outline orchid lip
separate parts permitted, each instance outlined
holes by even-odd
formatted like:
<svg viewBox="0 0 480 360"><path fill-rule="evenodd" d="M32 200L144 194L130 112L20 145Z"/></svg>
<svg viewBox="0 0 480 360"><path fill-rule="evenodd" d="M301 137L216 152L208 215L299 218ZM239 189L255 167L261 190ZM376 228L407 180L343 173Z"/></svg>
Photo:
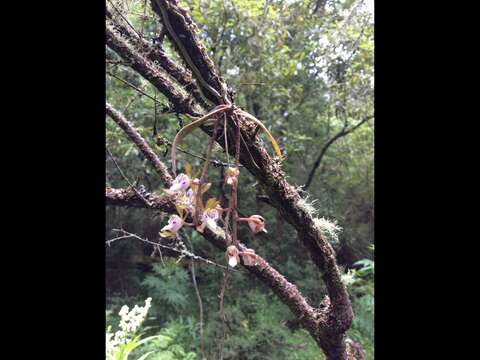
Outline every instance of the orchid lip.
<svg viewBox="0 0 480 360"><path fill-rule="evenodd" d="M231 267L235 267L237 265L237 261L235 257L233 256L229 256L229 264Z"/></svg>

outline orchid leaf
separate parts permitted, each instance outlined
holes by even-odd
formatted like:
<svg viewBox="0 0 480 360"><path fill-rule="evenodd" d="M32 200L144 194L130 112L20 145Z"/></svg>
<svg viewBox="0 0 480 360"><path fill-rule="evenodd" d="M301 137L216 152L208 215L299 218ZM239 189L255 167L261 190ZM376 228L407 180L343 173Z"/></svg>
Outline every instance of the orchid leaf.
<svg viewBox="0 0 480 360"><path fill-rule="evenodd" d="M170 237L174 237L172 236L176 235L169 230L164 230L159 233L161 237L166 237L164 238Z"/></svg>
<svg viewBox="0 0 480 360"><path fill-rule="evenodd" d="M204 124L211 118L215 115L225 110L226 106L224 105L220 105L215 108L210 112L204 116L183 127L177 134L172 144L171 157L172 155L172 166L174 175L176 175L176 150L178 145L183 139L187 135L200 126Z"/></svg>
<svg viewBox="0 0 480 360"><path fill-rule="evenodd" d="M256 123L266 134L272 144L276 154L280 160L282 156L280 148L276 140L275 139L261 121L256 118L250 114L242 110L239 110L239 114L244 117Z"/></svg>

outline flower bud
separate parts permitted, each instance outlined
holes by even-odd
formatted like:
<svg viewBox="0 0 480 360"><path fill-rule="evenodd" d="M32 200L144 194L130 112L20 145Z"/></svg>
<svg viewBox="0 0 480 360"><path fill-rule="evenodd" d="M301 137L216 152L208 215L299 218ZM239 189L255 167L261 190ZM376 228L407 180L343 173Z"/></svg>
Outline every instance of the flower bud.
<svg viewBox="0 0 480 360"><path fill-rule="evenodd" d="M238 183L239 169L235 167L230 167L228 168L227 168L225 181L228 185L233 186L231 185Z"/></svg>
<svg viewBox="0 0 480 360"><path fill-rule="evenodd" d="M257 255L256 255L254 250L252 249L247 249L241 253L244 265L248 266L252 266L256 265Z"/></svg>
<svg viewBox="0 0 480 360"><path fill-rule="evenodd" d="M253 233L257 234L257 233L261 232L268 233L266 229L265 228L265 221L263 217L259 215L251 215L248 219L248 224Z"/></svg>

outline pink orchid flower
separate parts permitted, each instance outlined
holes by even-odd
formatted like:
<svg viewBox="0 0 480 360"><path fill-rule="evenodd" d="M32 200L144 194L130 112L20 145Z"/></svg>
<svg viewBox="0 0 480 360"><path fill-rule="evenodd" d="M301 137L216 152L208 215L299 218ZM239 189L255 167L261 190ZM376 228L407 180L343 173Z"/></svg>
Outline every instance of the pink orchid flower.
<svg viewBox="0 0 480 360"><path fill-rule="evenodd" d="M268 233L266 229L265 228L265 221L263 217L259 215L251 215L249 218L245 219L248 223L249 226L253 233L257 234L257 233L261 232Z"/></svg>
<svg viewBox="0 0 480 360"><path fill-rule="evenodd" d="M212 232L217 233L222 230L221 229L216 223L219 218L219 212L215 208L213 209L207 209L203 212L201 220L201 225L197 227L197 230L202 233L203 233L205 227L209 228Z"/></svg>
<svg viewBox="0 0 480 360"><path fill-rule="evenodd" d="M169 219L168 224L161 229L160 234L163 237L168 237L175 236L182 226L183 226L184 222L178 215L172 215Z"/></svg>
<svg viewBox="0 0 480 360"><path fill-rule="evenodd" d="M170 188L169 189L170 192L173 192L186 191L190 185L190 179L187 175L182 173L177 176L174 180Z"/></svg>
<svg viewBox="0 0 480 360"><path fill-rule="evenodd" d="M257 259L257 255L256 255L254 250L252 249L247 249L240 253L240 254L242 257L244 265L248 266L252 266L256 265Z"/></svg>

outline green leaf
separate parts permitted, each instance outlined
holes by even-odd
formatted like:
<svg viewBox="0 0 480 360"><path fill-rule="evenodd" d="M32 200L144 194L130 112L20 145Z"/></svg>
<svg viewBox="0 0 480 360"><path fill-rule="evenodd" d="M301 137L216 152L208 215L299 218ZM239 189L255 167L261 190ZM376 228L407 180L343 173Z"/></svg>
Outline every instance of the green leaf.
<svg viewBox="0 0 480 360"><path fill-rule="evenodd" d="M153 353L154 353L154 351L150 351L143 355L139 358L136 360L142 360L146 359L147 356Z"/></svg>

